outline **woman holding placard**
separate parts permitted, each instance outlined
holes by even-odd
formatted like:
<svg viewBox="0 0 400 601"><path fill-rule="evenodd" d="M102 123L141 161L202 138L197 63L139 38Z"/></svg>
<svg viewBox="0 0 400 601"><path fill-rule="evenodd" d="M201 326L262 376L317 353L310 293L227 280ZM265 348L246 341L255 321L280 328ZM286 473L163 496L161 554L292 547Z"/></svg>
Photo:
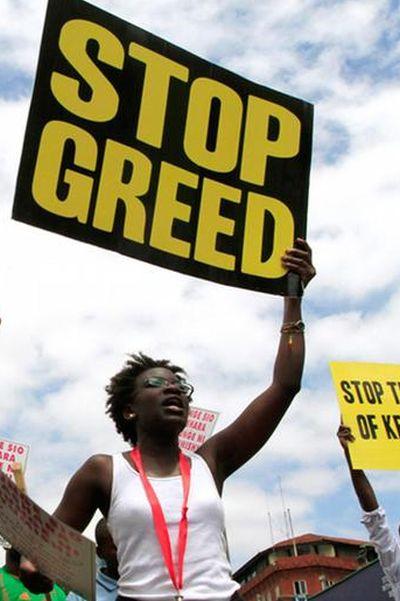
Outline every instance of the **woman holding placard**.
<svg viewBox="0 0 400 601"><path fill-rule="evenodd" d="M178 446L178 435L185 426L193 388L186 380L182 369L165 360L156 361L143 355L132 355L122 370L112 378L108 388L107 413L113 418L117 429L132 446L132 450L115 456L97 455L89 459L72 478L54 515L75 529L83 532L97 508L106 516L109 528L118 550L120 598L133 601L184 599L188 601L227 601L239 598L237 594L238 584L232 580L226 551L223 509L220 498L225 480L259 451L275 430L300 387L304 357L304 325L301 319L301 298L287 296L284 300L284 315L280 342L274 369L272 384L254 400L232 424L209 439L192 456L181 453ZM310 248L304 240L297 239L294 248L288 249L281 261L284 267L300 276L304 287L315 274ZM24 580L37 590L46 586L30 562L23 562Z"/></svg>

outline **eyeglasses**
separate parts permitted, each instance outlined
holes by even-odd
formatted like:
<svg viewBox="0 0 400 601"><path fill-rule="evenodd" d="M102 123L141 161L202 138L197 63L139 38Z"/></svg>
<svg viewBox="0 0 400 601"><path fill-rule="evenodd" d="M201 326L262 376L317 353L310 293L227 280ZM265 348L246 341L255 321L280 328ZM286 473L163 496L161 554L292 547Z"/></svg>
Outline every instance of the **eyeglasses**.
<svg viewBox="0 0 400 601"><path fill-rule="evenodd" d="M166 387L172 385L176 386L186 397L190 400L194 390L194 387L184 379L178 378L173 381L171 381L166 378L157 376L153 376L145 379L144 382L144 387L151 388L159 388Z"/></svg>

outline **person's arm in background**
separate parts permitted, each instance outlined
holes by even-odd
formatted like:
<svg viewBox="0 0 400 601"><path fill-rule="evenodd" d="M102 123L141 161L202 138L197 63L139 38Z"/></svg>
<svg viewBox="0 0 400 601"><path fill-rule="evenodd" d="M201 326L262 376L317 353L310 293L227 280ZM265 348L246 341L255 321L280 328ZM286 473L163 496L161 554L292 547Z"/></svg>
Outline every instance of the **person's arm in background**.
<svg viewBox="0 0 400 601"><path fill-rule="evenodd" d="M361 507L364 511L361 521L368 530L370 540L374 545L376 550L382 567L396 593L400 594L400 549L399 544L389 527L384 509L380 507L373 488L364 471L360 469L353 469L349 451L349 446L355 439L349 427L341 424L338 430L337 435L344 452L354 489L359 501Z"/></svg>
<svg viewBox="0 0 400 601"><path fill-rule="evenodd" d="M361 508L366 512L371 512L377 509L379 505L374 491L364 471L360 469L353 469L351 462L348 445L355 440L350 428L341 423L337 435L344 452L354 489L359 501Z"/></svg>

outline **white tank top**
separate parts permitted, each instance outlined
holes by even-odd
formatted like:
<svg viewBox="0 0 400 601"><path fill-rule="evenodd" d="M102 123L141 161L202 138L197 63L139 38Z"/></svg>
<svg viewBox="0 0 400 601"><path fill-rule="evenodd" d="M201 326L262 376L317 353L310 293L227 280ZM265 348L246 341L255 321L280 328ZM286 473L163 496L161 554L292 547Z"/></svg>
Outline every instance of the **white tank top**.
<svg viewBox="0 0 400 601"><path fill-rule="evenodd" d="M163 559L159 543L155 533L151 509L139 475L121 454L113 455L113 477L110 507L107 522L118 551L119 573L119 594L142 601L172 601L176 593ZM231 568L227 557L223 506L211 473L205 461L198 455L188 454L192 462L191 475L191 485L188 502L188 536L184 567L184 587L182 593L186 601L228 601L240 585L231 579ZM164 477L148 477L163 509L171 541L173 556L176 562L177 539L182 505L182 481L180 476Z"/></svg>

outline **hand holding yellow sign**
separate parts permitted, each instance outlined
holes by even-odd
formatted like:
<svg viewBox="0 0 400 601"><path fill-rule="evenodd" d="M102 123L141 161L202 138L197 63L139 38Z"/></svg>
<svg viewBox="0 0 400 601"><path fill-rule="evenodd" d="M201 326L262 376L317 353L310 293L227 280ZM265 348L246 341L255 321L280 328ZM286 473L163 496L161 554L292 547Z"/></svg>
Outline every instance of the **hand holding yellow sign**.
<svg viewBox="0 0 400 601"><path fill-rule="evenodd" d="M354 443L349 447L353 468L364 469L400 469L400 365L372 363L351 363L331 362L330 366L340 408L344 423L350 427L355 439Z"/></svg>

